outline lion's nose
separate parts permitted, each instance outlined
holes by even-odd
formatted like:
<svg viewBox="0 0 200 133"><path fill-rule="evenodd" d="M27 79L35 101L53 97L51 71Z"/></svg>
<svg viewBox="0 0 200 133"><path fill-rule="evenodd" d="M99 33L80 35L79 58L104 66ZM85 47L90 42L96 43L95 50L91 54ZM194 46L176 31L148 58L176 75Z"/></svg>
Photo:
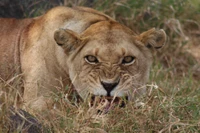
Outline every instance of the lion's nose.
<svg viewBox="0 0 200 133"><path fill-rule="evenodd" d="M107 96L110 96L110 92L117 86L119 82L111 83L101 82L102 85L107 92Z"/></svg>

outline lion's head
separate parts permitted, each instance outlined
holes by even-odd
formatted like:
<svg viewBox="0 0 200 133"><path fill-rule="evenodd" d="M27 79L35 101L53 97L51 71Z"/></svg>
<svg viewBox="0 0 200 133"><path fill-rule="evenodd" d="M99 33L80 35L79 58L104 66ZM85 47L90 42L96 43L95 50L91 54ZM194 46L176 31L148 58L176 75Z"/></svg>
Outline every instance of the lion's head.
<svg viewBox="0 0 200 133"><path fill-rule="evenodd" d="M162 30L151 29L139 35L134 34L131 30L124 26L116 22L112 21L101 21L92 25L88 28L81 34L76 33L70 30L61 29L55 32L54 37L58 45L60 45L64 50L66 54L66 60L68 63L69 71L69 75L72 83L80 95L84 98L89 94L104 96L116 96L118 97L127 96L132 99L134 96L145 92L145 85L148 79L149 75L150 68L152 61L152 57L151 50L152 48L156 49L161 48L164 44L166 40L166 33Z"/></svg>

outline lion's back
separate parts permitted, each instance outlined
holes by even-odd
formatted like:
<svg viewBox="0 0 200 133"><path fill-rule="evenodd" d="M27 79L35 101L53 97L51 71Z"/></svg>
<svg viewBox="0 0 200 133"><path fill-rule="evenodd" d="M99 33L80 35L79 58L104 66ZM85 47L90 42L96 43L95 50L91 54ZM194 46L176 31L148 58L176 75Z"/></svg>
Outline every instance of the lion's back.
<svg viewBox="0 0 200 133"><path fill-rule="evenodd" d="M20 70L20 48L19 44L23 29L29 25L32 21L32 19L25 19L19 20L21 19L16 19L8 18L10 19L4 18L0 18L0 59L0 77L4 79L5 80L9 79L19 72Z"/></svg>

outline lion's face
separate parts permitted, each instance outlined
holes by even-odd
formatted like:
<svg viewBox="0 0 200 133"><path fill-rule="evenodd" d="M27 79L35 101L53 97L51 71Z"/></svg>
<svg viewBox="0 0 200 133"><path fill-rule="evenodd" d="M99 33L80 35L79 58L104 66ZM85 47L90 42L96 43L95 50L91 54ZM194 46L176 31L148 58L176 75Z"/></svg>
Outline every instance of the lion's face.
<svg viewBox="0 0 200 133"><path fill-rule="evenodd" d="M73 85L80 95L84 98L89 94L101 96L112 96L117 97L128 96L129 98L133 98L140 93L144 93L145 89L145 85L148 79L150 66L151 66L152 59L151 51L148 47L161 47L164 43L166 38L165 33L161 30L157 30L153 29L146 32L138 36L134 35L132 31L125 27L115 22L111 22L103 21L92 25L81 34L79 35L69 30L60 30L55 32L55 39L58 44L62 46L66 54L66 62L68 63L69 75Z"/></svg>

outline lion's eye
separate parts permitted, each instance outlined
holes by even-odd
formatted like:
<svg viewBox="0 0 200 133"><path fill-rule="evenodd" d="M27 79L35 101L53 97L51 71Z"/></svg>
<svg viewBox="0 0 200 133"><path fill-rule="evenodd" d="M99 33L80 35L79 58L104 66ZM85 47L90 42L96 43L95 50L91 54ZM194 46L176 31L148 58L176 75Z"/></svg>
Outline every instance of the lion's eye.
<svg viewBox="0 0 200 133"><path fill-rule="evenodd" d="M95 64L99 62L97 58L95 56L89 55L87 56L85 56L85 60L89 63L91 64Z"/></svg>
<svg viewBox="0 0 200 133"><path fill-rule="evenodd" d="M122 64L127 65L134 63L135 59L135 57L131 56L127 56L123 58L125 59L122 60Z"/></svg>

